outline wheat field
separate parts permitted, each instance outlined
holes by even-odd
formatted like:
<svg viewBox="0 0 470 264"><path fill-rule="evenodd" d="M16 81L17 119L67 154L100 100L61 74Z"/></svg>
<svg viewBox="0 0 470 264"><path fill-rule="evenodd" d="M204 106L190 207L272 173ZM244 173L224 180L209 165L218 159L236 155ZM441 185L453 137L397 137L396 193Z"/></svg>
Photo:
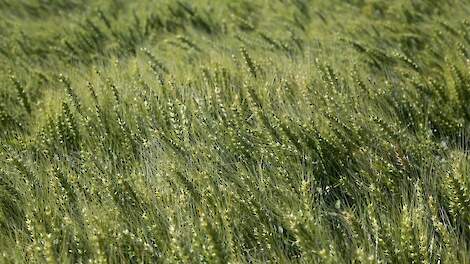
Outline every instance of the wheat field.
<svg viewBox="0 0 470 264"><path fill-rule="evenodd" d="M464 0L91 0L0 0L0 263L426 263L470 263L470 1Z"/></svg>

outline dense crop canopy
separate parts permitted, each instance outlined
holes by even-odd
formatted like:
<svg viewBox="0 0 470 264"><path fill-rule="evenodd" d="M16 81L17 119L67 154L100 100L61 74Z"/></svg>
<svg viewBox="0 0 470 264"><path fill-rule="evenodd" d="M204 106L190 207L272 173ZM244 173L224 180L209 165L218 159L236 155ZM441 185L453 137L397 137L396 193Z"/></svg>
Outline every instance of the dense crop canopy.
<svg viewBox="0 0 470 264"><path fill-rule="evenodd" d="M468 263L470 256L470 159L469 154L470 107L470 3L466 0L222 0L218 1L202 0L0 0L0 201L0 263L418 263Z"/></svg>

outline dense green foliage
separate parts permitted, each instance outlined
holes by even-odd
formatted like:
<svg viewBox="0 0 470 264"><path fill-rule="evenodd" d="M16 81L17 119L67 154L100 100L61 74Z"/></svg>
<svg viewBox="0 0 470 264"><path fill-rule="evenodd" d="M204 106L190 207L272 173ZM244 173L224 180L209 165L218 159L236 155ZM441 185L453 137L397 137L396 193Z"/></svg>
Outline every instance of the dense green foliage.
<svg viewBox="0 0 470 264"><path fill-rule="evenodd" d="M286 263L470 263L470 163L468 134L470 127L470 3L465 0L176 0L0 0L0 215L0 263Z"/></svg>

